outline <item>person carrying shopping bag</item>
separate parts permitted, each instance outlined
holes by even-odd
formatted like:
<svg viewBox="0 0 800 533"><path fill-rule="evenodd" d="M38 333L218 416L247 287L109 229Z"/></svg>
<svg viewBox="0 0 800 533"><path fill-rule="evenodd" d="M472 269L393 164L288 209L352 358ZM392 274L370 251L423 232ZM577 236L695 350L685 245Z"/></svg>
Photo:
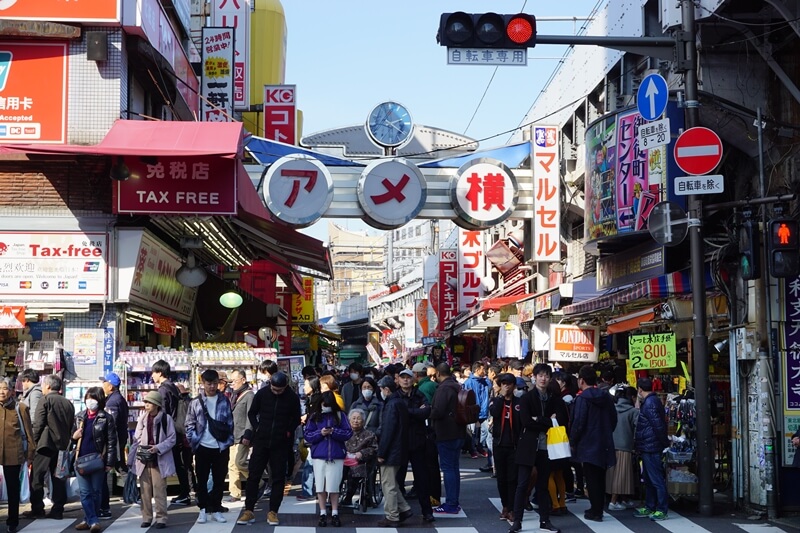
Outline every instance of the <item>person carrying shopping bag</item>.
<svg viewBox="0 0 800 533"><path fill-rule="evenodd" d="M172 451L176 441L176 433L173 418L163 410L163 400L159 391L149 391L144 399L144 412L139 416L129 457L129 465L135 472L139 479L141 490L142 528L148 528L155 519L155 528L162 529L166 527L167 517L167 502L166 479L176 473ZM154 518L152 499L155 499L155 516Z"/></svg>
<svg viewBox="0 0 800 533"><path fill-rule="evenodd" d="M0 425L0 464L2 464L8 495L8 514L6 522L6 532L11 533L16 533L19 522L19 508L21 489L21 471L33 462L35 451L30 414L27 405L17 402L7 380L3 378L0 382ZM23 478L28 482L28 475Z"/></svg>

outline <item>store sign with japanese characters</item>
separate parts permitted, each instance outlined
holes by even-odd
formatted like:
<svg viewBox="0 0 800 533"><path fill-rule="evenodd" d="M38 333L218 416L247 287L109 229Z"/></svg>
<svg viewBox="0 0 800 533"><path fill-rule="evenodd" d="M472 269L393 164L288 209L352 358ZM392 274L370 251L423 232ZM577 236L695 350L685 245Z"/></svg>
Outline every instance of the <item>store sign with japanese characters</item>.
<svg viewBox="0 0 800 533"><path fill-rule="evenodd" d="M249 109L249 56L250 34L251 0L211 0L211 27L232 27L235 31L234 43L235 47L235 53L233 67L233 99L234 109Z"/></svg>
<svg viewBox="0 0 800 533"><path fill-rule="evenodd" d="M297 108L296 85L264 85L263 110L264 122L263 129L265 138L276 141L289 144L297 144Z"/></svg>
<svg viewBox="0 0 800 533"><path fill-rule="evenodd" d="M117 181L115 191L115 214L180 214L235 215L237 211L236 200L236 160L217 157L162 157L154 158L124 157L123 159L130 172L130 178L125 181Z"/></svg>
<svg viewBox="0 0 800 533"><path fill-rule="evenodd" d="M265 176L264 199L268 210L280 220L298 227L306 227L320 219L331 204L334 193L332 177L327 168L316 159L299 154L280 158L270 167Z"/></svg>
<svg viewBox="0 0 800 533"><path fill-rule="evenodd" d="M66 43L22 42L0 43L0 143L23 142L65 143L67 126L68 50ZM0 10L0 18L5 14ZM44 84L43 77L47 80Z"/></svg>
<svg viewBox="0 0 800 533"><path fill-rule="evenodd" d="M630 369L635 370L658 369L673 368L677 366L676 347L675 333L652 333L654 334L630 335L628 339L628 355L630 362Z"/></svg>
<svg viewBox="0 0 800 533"><path fill-rule="evenodd" d="M52 232L0 232L0 297L29 300L73 300L79 298L100 300L107 295L108 239L106 233Z"/></svg>
<svg viewBox="0 0 800 533"><path fill-rule="evenodd" d="M476 305L479 299L484 295L485 257L484 247L485 243L485 236L483 231L475 230L466 230L460 228L458 232L458 291L459 311L467 311Z"/></svg>
<svg viewBox="0 0 800 533"><path fill-rule="evenodd" d="M413 164L403 159L373 162L363 171L358 182L357 195L359 203L365 214L365 222L380 229L393 229L404 225L414 219L424 207L427 197L427 182L419 169Z"/></svg>
<svg viewBox="0 0 800 533"><path fill-rule="evenodd" d="M455 222L461 226L470 229L484 229L499 224L509 218L517 205L519 190L516 178L509 168L500 161L484 158L476 158L466 163L451 177L449 186L451 203L458 217Z"/></svg>
<svg viewBox="0 0 800 533"><path fill-rule="evenodd" d="M785 289L784 297L786 320L785 326L786 358L780 358L784 367L781 370L781 374L784 379L783 388L783 396L785 400L784 411L796 411L800 417L800 278L794 279L787 279L784 285Z"/></svg>
<svg viewBox="0 0 800 533"><path fill-rule="evenodd" d="M560 231L560 185L558 128L553 126L533 125L532 156L534 195L534 209L535 215L533 223L534 235L533 260L539 262L559 262L561 258Z"/></svg>
<svg viewBox="0 0 800 533"><path fill-rule="evenodd" d="M448 48L447 55L449 65L462 65L527 66L527 50L521 49L481 49L459 48Z"/></svg>
<svg viewBox="0 0 800 533"><path fill-rule="evenodd" d="M438 309L438 327L439 331L445 331L449 324L459 313L459 295L456 289L458 281L458 269L457 250L453 249L442 249L439 253Z"/></svg>
<svg viewBox="0 0 800 533"><path fill-rule="evenodd" d="M550 343L548 357L548 361L569 361L589 363L597 361L599 356L599 328L560 324L550 324Z"/></svg>
<svg viewBox="0 0 800 533"><path fill-rule="evenodd" d="M202 32L202 76L201 93L203 97L201 103L201 120L211 122L228 122L234 120L233 111L233 77L234 55L234 28L219 28L203 27Z"/></svg>
<svg viewBox="0 0 800 533"><path fill-rule="evenodd" d="M292 323L314 323L314 278L306 276L302 278L303 294L293 294L291 311L292 317Z"/></svg>

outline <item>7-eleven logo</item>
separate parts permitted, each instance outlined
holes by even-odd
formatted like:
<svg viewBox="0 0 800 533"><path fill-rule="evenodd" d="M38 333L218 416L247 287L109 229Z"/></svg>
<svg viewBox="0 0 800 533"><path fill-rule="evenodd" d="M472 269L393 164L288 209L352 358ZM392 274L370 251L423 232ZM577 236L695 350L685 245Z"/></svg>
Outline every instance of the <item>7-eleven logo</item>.
<svg viewBox="0 0 800 533"><path fill-rule="evenodd" d="M4 91L8 78L10 69L13 56L10 51L0 51L0 92Z"/></svg>

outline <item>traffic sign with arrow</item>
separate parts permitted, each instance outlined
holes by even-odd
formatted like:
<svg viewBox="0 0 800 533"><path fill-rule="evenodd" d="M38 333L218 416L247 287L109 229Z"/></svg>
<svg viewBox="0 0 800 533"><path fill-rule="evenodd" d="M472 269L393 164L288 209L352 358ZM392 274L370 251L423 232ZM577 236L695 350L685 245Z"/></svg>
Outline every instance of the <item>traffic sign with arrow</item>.
<svg viewBox="0 0 800 533"><path fill-rule="evenodd" d="M639 114L646 120L650 121L658 119L664 112L667 106L669 94L668 86L666 81L660 74L650 74L644 78L639 88L637 95L637 105Z"/></svg>

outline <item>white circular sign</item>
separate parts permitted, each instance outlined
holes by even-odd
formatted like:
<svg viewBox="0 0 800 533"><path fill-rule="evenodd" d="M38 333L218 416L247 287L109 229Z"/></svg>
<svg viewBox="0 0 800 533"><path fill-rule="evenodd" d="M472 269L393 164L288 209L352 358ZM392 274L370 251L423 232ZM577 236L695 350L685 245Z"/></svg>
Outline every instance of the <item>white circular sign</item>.
<svg viewBox="0 0 800 533"><path fill-rule="evenodd" d="M507 166L499 161L486 158L477 158L467 162L451 177L449 185L451 203L458 217L455 223L470 229L482 229L496 225L506 220L513 212L518 201L519 189L515 176Z"/></svg>
<svg viewBox="0 0 800 533"><path fill-rule="evenodd" d="M404 225L416 217L424 206L427 199L427 182L420 170L415 165L404 159L398 159L375 161L366 167L359 178L357 191L358 201L365 213L365 222L380 229L393 229Z"/></svg>
<svg viewBox="0 0 800 533"><path fill-rule="evenodd" d="M316 159L301 153L279 158L267 171L263 191L265 203L270 212L283 222L299 227L309 226L321 218L332 202L334 191L332 178L326 167Z"/></svg>

